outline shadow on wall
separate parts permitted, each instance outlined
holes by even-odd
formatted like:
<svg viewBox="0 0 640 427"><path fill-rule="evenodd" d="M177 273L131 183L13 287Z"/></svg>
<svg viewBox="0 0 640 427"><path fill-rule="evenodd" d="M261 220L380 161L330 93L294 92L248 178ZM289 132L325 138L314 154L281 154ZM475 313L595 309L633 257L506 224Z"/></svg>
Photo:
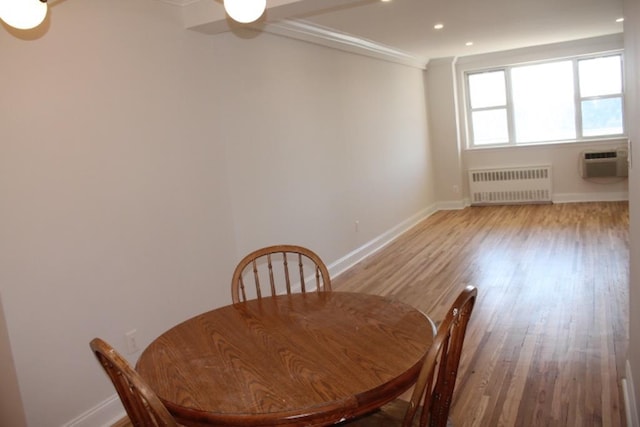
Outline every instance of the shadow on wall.
<svg viewBox="0 0 640 427"><path fill-rule="evenodd" d="M25 427L27 426L14 365L4 313L1 295L0 296L0 425L4 426Z"/></svg>

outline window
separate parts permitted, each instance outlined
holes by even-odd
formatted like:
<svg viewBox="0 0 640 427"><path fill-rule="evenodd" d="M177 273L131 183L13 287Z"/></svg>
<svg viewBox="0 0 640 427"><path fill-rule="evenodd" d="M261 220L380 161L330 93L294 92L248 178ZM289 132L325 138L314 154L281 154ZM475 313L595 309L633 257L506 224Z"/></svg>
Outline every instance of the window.
<svg viewBox="0 0 640 427"><path fill-rule="evenodd" d="M507 114L507 99L505 81L505 70L500 70L491 72L472 74L468 76L469 88L469 95L475 143L479 145L489 144L504 143L509 141L508 123Z"/></svg>
<svg viewBox="0 0 640 427"><path fill-rule="evenodd" d="M623 132L622 54L615 54L601 57L578 58L525 65L503 67L486 71L467 73L468 113L469 130L472 147L586 140L605 137L621 136Z"/></svg>
<svg viewBox="0 0 640 427"><path fill-rule="evenodd" d="M582 130L585 137L622 134L623 130L622 71L621 55L583 60L578 61L582 119Z"/></svg>

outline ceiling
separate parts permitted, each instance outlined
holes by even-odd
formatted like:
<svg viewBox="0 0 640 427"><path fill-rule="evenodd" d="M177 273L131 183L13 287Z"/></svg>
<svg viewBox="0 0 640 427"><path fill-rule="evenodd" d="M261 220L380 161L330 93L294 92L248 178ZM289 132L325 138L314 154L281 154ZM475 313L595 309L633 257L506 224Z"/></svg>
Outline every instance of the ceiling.
<svg viewBox="0 0 640 427"><path fill-rule="evenodd" d="M615 21L622 16L622 0L358 0L267 0L267 12L252 28L282 34L322 44L335 42L343 48L349 44L387 55L391 52L398 58L423 65L436 58L464 56L581 39L619 33L623 32L623 23ZM160 0L181 5L184 24L188 28L209 34L239 29L243 24L236 23L224 13L223 0ZM444 27L439 30L433 28L438 22Z"/></svg>
<svg viewBox="0 0 640 427"><path fill-rule="evenodd" d="M337 7L317 13L310 13L297 17L310 22L387 46L427 59L456 56L462 56L579 39L622 32L623 24L615 21L622 16L622 0L393 0L386 2L379 0L365 0L342 7ZM434 29L436 22L445 26L439 30ZM470 47L466 42L474 42Z"/></svg>

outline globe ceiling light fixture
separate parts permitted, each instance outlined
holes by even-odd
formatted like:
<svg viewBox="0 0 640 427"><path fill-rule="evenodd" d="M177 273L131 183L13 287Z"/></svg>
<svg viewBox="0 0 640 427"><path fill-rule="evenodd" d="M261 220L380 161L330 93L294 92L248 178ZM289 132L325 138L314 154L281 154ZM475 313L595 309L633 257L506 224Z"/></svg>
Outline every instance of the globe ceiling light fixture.
<svg viewBox="0 0 640 427"><path fill-rule="evenodd" d="M47 0L0 0L0 19L12 27L23 30L31 29L41 24L45 19L47 12Z"/></svg>
<svg viewBox="0 0 640 427"><path fill-rule="evenodd" d="M266 8L266 0L224 0L224 6L227 13L234 20L241 23L250 23L255 21L262 16Z"/></svg>

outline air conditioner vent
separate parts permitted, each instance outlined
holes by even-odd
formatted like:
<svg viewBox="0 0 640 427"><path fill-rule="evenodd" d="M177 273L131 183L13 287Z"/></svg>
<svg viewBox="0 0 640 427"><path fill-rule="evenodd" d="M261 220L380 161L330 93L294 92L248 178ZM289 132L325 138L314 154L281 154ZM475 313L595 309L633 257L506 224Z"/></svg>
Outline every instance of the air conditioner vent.
<svg viewBox="0 0 640 427"><path fill-rule="evenodd" d="M619 177L624 177L628 176L627 152L625 149L617 149L619 150L595 151L586 151L581 153L581 174L583 178Z"/></svg>
<svg viewBox="0 0 640 427"><path fill-rule="evenodd" d="M608 151L606 152L585 152L583 157L587 160L596 159L613 158L617 158L617 152L615 151Z"/></svg>

